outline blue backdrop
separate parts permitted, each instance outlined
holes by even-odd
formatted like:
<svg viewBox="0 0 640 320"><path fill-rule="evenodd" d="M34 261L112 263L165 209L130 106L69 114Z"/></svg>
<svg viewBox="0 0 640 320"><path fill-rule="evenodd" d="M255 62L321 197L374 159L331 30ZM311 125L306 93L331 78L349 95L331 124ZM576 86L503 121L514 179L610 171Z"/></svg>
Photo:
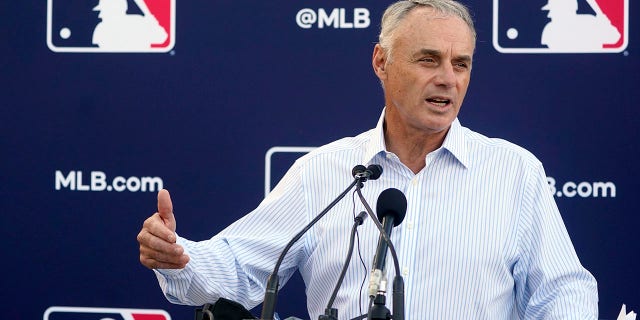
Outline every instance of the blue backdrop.
<svg viewBox="0 0 640 320"><path fill-rule="evenodd" d="M2 319L70 319L66 311L51 312L51 306L151 309L166 310L172 319L192 319L194 307L170 305L163 297L152 272L139 264L136 236L144 219L155 211L156 193L161 186L171 191L180 234L195 240L207 239L255 207L264 196L265 178L273 185L300 152L267 152L274 147L314 147L374 127L383 106L382 91L370 63L382 11L391 2L355 0L255 1L208 1L146 0L147 10L137 1L129 0L129 15L152 11L168 38L143 52L106 52L92 43L92 32L99 21L96 0L3 1L0 5L2 35L0 133L2 179L0 183L0 228L3 240ZM549 20L541 8L547 1L468 0L476 21L478 40L469 92L459 116L462 124L487 135L504 138L527 148L543 161L558 204L581 261L598 279L601 319L614 319L623 303L637 311L640 307L640 290L638 226L640 219L634 198L638 189L639 70L637 6L630 0L601 0L597 1L624 38L594 53L554 53L539 42L541 30ZM280 292L279 314L307 317L302 284L297 277ZM594 14L586 1L579 0L581 14Z"/></svg>

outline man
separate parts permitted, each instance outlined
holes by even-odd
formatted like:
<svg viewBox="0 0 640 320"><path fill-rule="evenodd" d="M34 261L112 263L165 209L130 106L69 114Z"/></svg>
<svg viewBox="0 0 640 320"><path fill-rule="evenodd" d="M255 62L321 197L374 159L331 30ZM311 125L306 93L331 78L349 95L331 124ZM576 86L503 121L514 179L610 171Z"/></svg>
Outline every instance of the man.
<svg viewBox="0 0 640 320"><path fill-rule="evenodd" d="M381 164L385 170L379 180L367 182L362 194L372 203L389 186L402 190L408 201L406 218L392 233L405 283L406 319L597 319L597 292L595 280L580 264L550 192L540 162L527 151L503 140L487 138L461 126L457 117L469 83L475 44L475 31L467 9L451 0L398 1L389 7L383 17L379 42L373 50L372 66L385 92L385 108L376 128L354 137L342 139L313 151L299 159L257 209L207 241L192 242L175 235L175 221L168 192L163 190L158 194L158 212L146 221L138 237L141 263L155 271L164 294L171 302L198 305L223 297L238 301L250 309L262 301L266 280L285 244L351 182L350 169L356 164ZM343 200L292 248L280 268L281 284L299 269L306 284L309 315L312 320L323 313L343 264L354 211L359 212L363 206ZM367 311L367 293L359 288L368 271L352 263L334 303L342 319L351 319ZM360 230L363 257L372 262L378 233L371 221L366 221Z"/></svg>

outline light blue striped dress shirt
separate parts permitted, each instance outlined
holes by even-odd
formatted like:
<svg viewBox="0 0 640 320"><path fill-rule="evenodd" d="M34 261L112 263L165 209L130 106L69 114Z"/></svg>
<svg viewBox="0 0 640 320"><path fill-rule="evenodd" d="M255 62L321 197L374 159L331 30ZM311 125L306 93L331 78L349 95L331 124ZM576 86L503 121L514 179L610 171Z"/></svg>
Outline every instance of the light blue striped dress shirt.
<svg viewBox="0 0 640 320"><path fill-rule="evenodd" d="M155 270L160 285L167 298L174 303L201 305L221 297L237 301L250 308L260 303L264 296L266 279L272 271L279 255L289 240L332 201L352 181L351 170L355 164L380 164L385 169L380 179L366 182L362 193L374 209L379 193L392 186L404 192L408 201L407 212L404 222L394 229L391 238L397 251L405 283L406 319L574 319L578 320L597 319L597 285L592 275L581 266L548 186L542 164L529 152L504 140L486 137L461 126L457 118L453 123L441 148L427 155L425 168L416 174L402 164L396 156L385 149L383 133L384 111L376 128L354 137L345 138L316 149L297 160L279 183L255 210L209 240L198 242L178 238L192 259L182 270ZM310 320L323 314L340 272L346 256L354 214L364 209L357 199L347 196L291 248L280 269L281 287L297 269L305 281ZM355 253L334 305L341 319L351 319L368 310L367 288L361 291L361 283L368 274ZM379 234L371 220L367 219L359 229L361 254L370 269ZM395 272L388 254L387 270L390 283ZM391 309L390 293L386 304Z"/></svg>

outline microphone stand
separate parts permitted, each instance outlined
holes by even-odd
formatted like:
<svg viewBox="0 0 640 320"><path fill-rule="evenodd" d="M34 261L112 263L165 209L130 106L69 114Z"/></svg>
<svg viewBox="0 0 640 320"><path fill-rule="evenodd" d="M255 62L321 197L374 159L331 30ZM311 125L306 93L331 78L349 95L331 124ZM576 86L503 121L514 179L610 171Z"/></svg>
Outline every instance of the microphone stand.
<svg viewBox="0 0 640 320"><path fill-rule="evenodd" d="M363 183L369 179L377 179L382 171L380 166L378 174L376 178L371 170L376 168L366 168L361 165L359 165L352 169L352 175L354 175L354 179L352 183L333 201L308 224L286 245L277 261L272 274L268 277L265 292L265 297L263 303L263 307L260 319L263 320L274 320L275 307L279 284L278 272L281 264L286 254L294 244L296 242L331 209L341 200L345 197L348 192L355 186L357 191L361 195L360 189L363 187ZM371 212L370 215L375 217Z"/></svg>

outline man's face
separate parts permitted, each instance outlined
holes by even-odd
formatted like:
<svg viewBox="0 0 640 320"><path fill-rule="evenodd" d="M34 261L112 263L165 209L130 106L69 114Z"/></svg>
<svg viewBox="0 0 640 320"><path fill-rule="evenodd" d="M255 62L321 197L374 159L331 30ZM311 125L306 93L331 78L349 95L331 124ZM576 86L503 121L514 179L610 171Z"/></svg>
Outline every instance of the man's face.
<svg viewBox="0 0 640 320"><path fill-rule="evenodd" d="M412 10L400 23L393 34L391 54L387 58L384 50L377 44L373 58L374 70L383 83L385 94L387 130L399 130L409 134L430 134L446 131L458 114L469 84L473 52L475 47L475 41L468 26L462 19L452 16L444 16L433 12L433 8L421 7Z"/></svg>

